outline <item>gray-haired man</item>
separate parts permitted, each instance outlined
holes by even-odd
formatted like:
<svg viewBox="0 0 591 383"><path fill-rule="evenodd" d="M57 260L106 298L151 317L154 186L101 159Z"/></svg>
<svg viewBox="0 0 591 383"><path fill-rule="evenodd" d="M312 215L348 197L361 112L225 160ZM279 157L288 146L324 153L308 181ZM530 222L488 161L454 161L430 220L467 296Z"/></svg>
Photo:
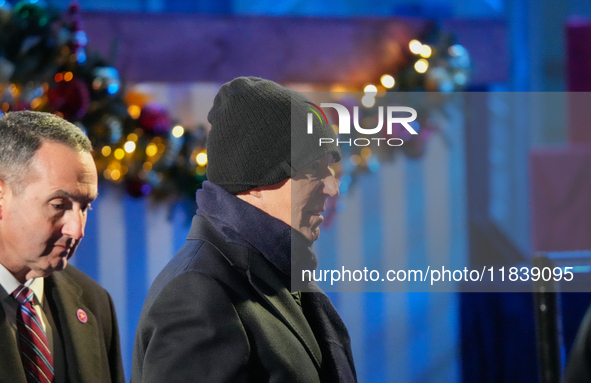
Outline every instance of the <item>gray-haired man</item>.
<svg viewBox="0 0 591 383"><path fill-rule="evenodd" d="M46 113L24 111L5 114L0 121L0 382L20 383L31 382L124 382L121 359L118 330L113 304L108 293L89 277L72 266L65 267L82 239L90 204L97 196L97 172L91 153L91 143L78 127L56 116Z"/></svg>

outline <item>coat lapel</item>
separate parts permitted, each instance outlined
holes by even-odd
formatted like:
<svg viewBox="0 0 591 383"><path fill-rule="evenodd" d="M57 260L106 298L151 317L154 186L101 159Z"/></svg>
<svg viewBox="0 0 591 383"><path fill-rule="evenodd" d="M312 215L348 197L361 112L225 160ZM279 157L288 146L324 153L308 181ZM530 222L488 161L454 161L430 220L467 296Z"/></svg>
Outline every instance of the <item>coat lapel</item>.
<svg viewBox="0 0 591 383"><path fill-rule="evenodd" d="M15 337L11 332L11 328L2 306L0 304L0 382L21 383L26 383L26 379Z"/></svg>
<svg viewBox="0 0 591 383"><path fill-rule="evenodd" d="M277 276L277 271L272 270L270 266L263 260L261 255L252 251L249 254L249 266L247 272L248 278L250 283L266 302L273 308L280 318L296 336L304 346L309 354L315 365L320 370L322 363L322 355L319 346L313 333L301 309L296 302L283 283Z"/></svg>
<svg viewBox="0 0 591 383"><path fill-rule="evenodd" d="M66 273L55 273L46 279L46 296L50 301L53 316L62 338L65 354L69 380L76 382L101 382L100 370L100 341L97 320L89 308L84 305L81 299L82 290ZM79 310L83 311L87 318L85 323L79 319Z"/></svg>

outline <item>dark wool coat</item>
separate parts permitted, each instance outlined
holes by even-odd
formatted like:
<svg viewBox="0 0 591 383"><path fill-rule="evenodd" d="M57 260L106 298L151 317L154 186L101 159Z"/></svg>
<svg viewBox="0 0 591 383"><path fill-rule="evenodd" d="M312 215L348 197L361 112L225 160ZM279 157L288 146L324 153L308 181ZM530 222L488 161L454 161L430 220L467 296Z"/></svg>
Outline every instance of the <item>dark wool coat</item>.
<svg viewBox="0 0 591 383"><path fill-rule="evenodd" d="M133 359L132 382L209 382L356 382L355 373L347 330L325 294L320 291L302 294L301 307L289 291L290 227L214 185L206 182L198 194L199 211L193 222L187 241L153 283L143 308L136 336Z"/></svg>
<svg viewBox="0 0 591 383"><path fill-rule="evenodd" d="M108 293L91 278L70 264L62 271L54 273L45 279L44 292L60 337L64 353L62 357L65 363L66 371L64 375L68 383L124 383L124 378L117 322L112 301ZM0 383L27 383L15 337L10 334L10 325L0 304ZM78 309L83 309L87 316L86 324L78 319Z"/></svg>

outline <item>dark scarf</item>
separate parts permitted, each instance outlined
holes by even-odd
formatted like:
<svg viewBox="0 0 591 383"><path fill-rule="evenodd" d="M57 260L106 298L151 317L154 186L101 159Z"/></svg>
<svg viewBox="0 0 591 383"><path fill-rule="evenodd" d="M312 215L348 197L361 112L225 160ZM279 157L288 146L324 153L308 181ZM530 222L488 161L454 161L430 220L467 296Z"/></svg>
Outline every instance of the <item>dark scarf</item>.
<svg viewBox="0 0 591 383"><path fill-rule="evenodd" d="M303 235L286 224L235 196L215 184L206 181L197 193L198 214L205 216L214 227L224 235L228 242L252 248L262 254L264 258L276 267L287 289L291 290L290 276L301 275L301 269L314 270L317 266L317 259L312 249L312 242L308 241ZM339 315L329 299L313 281L305 287L310 293L301 293L302 309L320 347L323 357L321 376L322 382L357 382L350 344L350 339L346 328Z"/></svg>

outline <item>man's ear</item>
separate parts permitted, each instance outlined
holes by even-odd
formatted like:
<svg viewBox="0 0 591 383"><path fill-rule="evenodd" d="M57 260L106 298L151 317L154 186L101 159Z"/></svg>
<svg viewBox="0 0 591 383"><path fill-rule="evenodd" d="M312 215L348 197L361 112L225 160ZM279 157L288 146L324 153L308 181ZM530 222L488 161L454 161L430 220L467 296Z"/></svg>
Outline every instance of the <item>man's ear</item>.
<svg viewBox="0 0 591 383"><path fill-rule="evenodd" d="M249 194L258 199L260 199L262 196L261 190L258 188L256 188L249 191Z"/></svg>
<svg viewBox="0 0 591 383"><path fill-rule="evenodd" d="M243 196L247 199L253 197L259 199L261 198L262 194L260 188L255 188L244 192L238 193L236 196L240 198ZM241 198L244 199L246 199L245 198Z"/></svg>
<svg viewBox="0 0 591 383"><path fill-rule="evenodd" d="M262 199L261 200L262 195L261 191L257 189L252 189L245 192L239 193L235 196L250 204L256 207L260 208Z"/></svg>

